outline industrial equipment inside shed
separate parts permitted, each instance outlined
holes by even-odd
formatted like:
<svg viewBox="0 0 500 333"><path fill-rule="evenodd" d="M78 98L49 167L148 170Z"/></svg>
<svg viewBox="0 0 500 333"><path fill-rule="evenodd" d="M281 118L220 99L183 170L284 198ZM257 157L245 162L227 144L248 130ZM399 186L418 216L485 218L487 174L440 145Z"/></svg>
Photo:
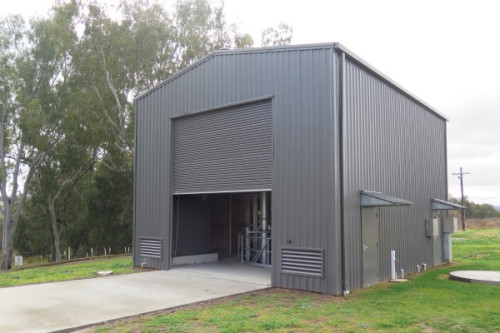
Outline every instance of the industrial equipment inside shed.
<svg viewBox="0 0 500 333"><path fill-rule="evenodd" d="M464 208L447 201L446 117L399 86L338 43L319 44L216 51L139 96L135 102L136 111L134 213L134 265L161 269L219 261L234 257L233 265L254 265L269 270L272 286L323 292L338 295L447 262L452 259L450 234L456 230L456 220L447 216L447 210Z"/></svg>
<svg viewBox="0 0 500 333"><path fill-rule="evenodd" d="M174 195L173 215L172 264L177 265L198 262L209 262L218 260L220 256L238 256L240 261L258 266L269 267L271 263L271 233L269 192L249 193L242 193L206 194L192 195Z"/></svg>

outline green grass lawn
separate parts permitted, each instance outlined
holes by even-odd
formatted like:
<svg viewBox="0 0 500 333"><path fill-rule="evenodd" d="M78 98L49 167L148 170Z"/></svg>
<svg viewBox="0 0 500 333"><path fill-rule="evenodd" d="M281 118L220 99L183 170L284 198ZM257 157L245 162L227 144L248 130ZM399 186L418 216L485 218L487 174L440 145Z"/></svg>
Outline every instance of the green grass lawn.
<svg viewBox="0 0 500 333"><path fill-rule="evenodd" d="M433 269L418 275L410 276L410 282L399 284L385 283L374 287L355 292L345 299L328 295L279 289L261 291L203 305L197 305L178 310L120 321L110 325L98 328L97 332L253 332L265 331L288 332L376 331L385 332L431 332L442 331L465 332L500 332L500 287L465 283L449 280L448 273L453 270L462 269L487 270L500 270L500 229L485 229L460 232L454 235L453 244L455 264Z"/></svg>
<svg viewBox="0 0 500 333"><path fill-rule="evenodd" d="M113 270L113 274L122 274L136 272L137 270L132 267L132 258L129 256L119 256L121 257L105 258L81 261L50 266L35 267L27 269L21 269L4 272L0 272L0 287L7 287L19 285L79 279L97 277L97 271Z"/></svg>

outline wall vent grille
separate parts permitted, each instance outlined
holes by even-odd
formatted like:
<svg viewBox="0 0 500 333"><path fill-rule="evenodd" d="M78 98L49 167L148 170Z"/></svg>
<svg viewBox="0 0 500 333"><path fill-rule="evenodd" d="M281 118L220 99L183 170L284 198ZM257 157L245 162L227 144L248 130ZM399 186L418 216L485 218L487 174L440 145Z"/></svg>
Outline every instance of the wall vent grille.
<svg viewBox="0 0 500 333"><path fill-rule="evenodd" d="M160 238L151 238L141 237L140 240L140 255L144 257L148 257L161 259L162 255L162 239Z"/></svg>
<svg viewBox="0 0 500 333"><path fill-rule="evenodd" d="M324 273L324 252L322 249L300 248L283 248L281 258L281 272L289 274L303 275L323 277Z"/></svg>

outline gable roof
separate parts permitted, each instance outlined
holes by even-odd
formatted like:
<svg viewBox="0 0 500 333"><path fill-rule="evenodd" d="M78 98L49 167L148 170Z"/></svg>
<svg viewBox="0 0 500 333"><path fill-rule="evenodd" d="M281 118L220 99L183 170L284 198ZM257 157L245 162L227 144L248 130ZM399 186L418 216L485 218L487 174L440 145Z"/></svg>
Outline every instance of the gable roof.
<svg viewBox="0 0 500 333"><path fill-rule="evenodd" d="M267 47L263 47L236 49L221 49L210 53L193 64L178 72L152 88L139 94L135 99L136 101L159 89L174 80L197 67L202 65L211 59L223 55L233 55L253 53L261 53L278 52L298 50L323 49L327 48L335 50L344 54L348 58L356 63L404 95L413 100L432 113L444 120L448 121L447 117L425 102L411 93L400 85L372 66L340 43L336 42L332 43L327 43L305 44Z"/></svg>

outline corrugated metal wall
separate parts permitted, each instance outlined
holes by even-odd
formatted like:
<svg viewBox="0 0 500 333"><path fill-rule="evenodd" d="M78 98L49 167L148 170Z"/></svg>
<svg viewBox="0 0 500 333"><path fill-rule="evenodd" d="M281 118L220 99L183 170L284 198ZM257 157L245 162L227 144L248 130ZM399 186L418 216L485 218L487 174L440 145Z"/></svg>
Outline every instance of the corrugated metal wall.
<svg viewBox="0 0 500 333"><path fill-rule="evenodd" d="M345 100L344 119L344 180L346 261L348 289L357 289L362 287L362 263L361 224L359 190L371 190L381 192L414 202L412 206L381 208L380 225L381 281L390 279L390 250L394 249L399 262L398 269L403 268L407 272L416 271L416 264L426 263L432 266L432 240L425 236L425 219L432 217L430 198L446 199L446 141L445 132L446 120L427 109L347 57L345 64L344 81Z"/></svg>
<svg viewBox="0 0 500 333"><path fill-rule="evenodd" d="M136 101L136 112L135 169L134 192L134 265L139 266L144 262L150 267L160 268L164 269L169 267L170 248L168 244L170 237L170 227L166 222L170 214L171 204L169 183L171 175L169 166L170 160L170 141L169 137L170 125L168 114L164 111L163 102L158 94L152 94L149 98ZM162 242L162 258L149 257L140 255L140 237L160 238Z"/></svg>
<svg viewBox="0 0 500 333"><path fill-rule="evenodd" d="M341 293L341 287L339 209L338 143L337 138L338 118L335 111L333 96L334 88L333 66L335 54L332 47L318 50L306 50L298 52L281 52L276 54L276 79L274 129L274 164L272 200L273 206L273 270L274 284L283 287L334 293ZM281 247L306 248L317 248L325 250L325 278L312 277L281 273Z"/></svg>
<svg viewBox="0 0 500 333"><path fill-rule="evenodd" d="M155 89L138 98L137 105L137 133L135 238L145 234L164 235L168 243L170 238L171 164L171 118L195 112L217 108L252 100L272 97L273 127L273 179L272 184L273 284L277 286L340 294L340 237L338 220L339 216L337 153L338 143L335 130L338 126L333 103L334 80L333 76L334 48L330 45L239 51L219 51L167 81ZM325 249L325 278L281 274L280 260L282 247L312 247ZM168 246L164 246L165 257L158 267L168 267Z"/></svg>

